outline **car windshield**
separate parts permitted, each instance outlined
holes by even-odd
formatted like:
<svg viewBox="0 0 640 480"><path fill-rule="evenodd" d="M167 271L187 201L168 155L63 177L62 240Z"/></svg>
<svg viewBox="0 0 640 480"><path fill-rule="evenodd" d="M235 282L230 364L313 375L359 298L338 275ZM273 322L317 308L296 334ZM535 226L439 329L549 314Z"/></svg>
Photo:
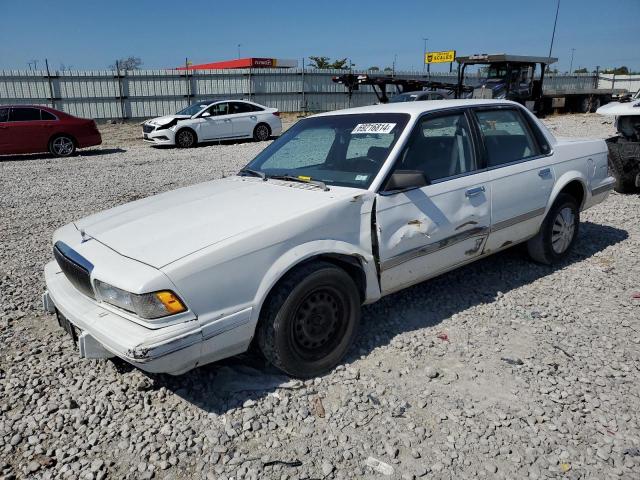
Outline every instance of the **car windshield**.
<svg viewBox="0 0 640 480"><path fill-rule="evenodd" d="M176 115L187 115L192 116L200 112L204 107L208 106L212 102L199 102L177 112Z"/></svg>
<svg viewBox="0 0 640 480"><path fill-rule="evenodd" d="M417 94L402 93L404 94L399 94L392 97L389 101L389 103L399 103L406 102L415 101L417 97Z"/></svg>
<svg viewBox="0 0 640 480"><path fill-rule="evenodd" d="M307 180L321 181L326 184L367 189L384 163L410 118L408 114L388 113L378 114L357 114L322 116L301 120L276 140L247 165L246 169L263 174L267 177L289 176Z"/></svg>

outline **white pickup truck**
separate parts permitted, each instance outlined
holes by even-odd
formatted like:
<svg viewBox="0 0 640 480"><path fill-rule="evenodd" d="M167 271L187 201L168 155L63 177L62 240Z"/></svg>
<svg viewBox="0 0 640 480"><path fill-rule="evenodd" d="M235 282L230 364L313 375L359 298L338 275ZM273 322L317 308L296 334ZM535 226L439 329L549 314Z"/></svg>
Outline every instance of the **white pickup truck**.
<svg viewBox="0 0 640 480"><path fill-rule="evenodd" d="M550 264L566 258L577 238L580 212L604 200L615 183L607 169L607 147L603 140L557 139L528 111L514 102L490 100L445 100L379 105L320 114L300 121L265 149L237 175L191 186L129 203L79 220L54 232L54 260L45 266L46 285L43 303L79 345L80 355L89 358L119 357L146 371L176 374L242 352L255 342L270 362L294 377L313 377L333 368L347 351L357 331L361 305L524 241L534 260Z"/></svg>

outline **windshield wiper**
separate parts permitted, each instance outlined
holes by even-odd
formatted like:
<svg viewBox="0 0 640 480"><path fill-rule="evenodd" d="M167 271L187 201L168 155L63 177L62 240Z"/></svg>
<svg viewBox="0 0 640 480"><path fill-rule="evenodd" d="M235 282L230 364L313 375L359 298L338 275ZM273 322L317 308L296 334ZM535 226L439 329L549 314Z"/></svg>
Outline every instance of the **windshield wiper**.
<svg viewBox="0 0 640 480"><path fill-rule="evenodd" d="M267 179L266 174L263 172L250 169L246 168L242 168L238 173L239 174L246 174L261 178L262 180L266 181Z"/></svg>
<svg viewBox="0 0 640 480"><path fill-rule="evenodd" d="M303 183L312 184L320 188L325 191L330 191L329 187L323 182L318 180L308 179L298 177L290 175L270 175L266 178L271 178L289 181L295 181Z"/></svg>

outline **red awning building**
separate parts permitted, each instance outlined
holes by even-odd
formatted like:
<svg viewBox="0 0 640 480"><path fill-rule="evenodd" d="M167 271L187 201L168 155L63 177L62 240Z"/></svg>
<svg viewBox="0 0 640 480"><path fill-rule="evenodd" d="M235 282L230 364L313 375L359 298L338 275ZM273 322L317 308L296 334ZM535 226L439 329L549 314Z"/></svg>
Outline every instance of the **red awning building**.
<svg viewBox="0 0 640 480"><path fill-rule="evenodd" d="M232 60L215 62L202 64L191 64L187 66L179 67L176 70L194 70L217 69L233 69L256 68L294 68L298 66L297 60L269 58L259 58L252 57L248 58L241 58Z"/></svg>

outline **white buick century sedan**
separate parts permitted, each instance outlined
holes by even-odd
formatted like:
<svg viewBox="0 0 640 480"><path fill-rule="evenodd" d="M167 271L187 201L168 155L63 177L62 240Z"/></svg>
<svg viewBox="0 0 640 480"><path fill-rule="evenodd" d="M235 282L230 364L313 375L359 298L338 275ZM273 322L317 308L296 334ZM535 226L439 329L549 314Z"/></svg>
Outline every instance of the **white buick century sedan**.
<svg viewBox="0 0 640 480"><path fill-rule="evenodd" d="M516 103L496 100L447 100L379 105L321 114L299 121L234 176L187 187L122 205L77 221L54 232L52 261L46 266L44 304L79 345L80 356L91 358L119 357L144 370L176 374L242 352L255 343L271 363L292 376L305 378L323 374L341 361L357 333L361 305L525 241L532 259L549 265L562 260L570 252L578 234L580 212L604 200L614 183L607 166L607 148L603 140L555 138L531 113Z"/></svg>

